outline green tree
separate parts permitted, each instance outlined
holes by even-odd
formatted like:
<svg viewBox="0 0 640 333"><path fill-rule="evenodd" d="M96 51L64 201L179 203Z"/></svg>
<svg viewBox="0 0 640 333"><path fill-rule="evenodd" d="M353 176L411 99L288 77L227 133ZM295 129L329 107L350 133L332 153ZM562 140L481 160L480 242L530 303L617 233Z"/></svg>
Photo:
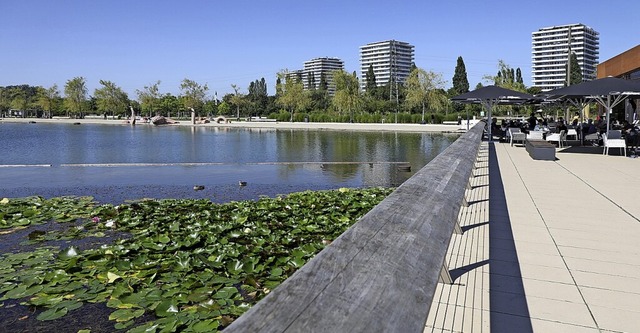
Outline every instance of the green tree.
<svg viewBox="0 0 640 333"><path fill-rule="evenodd" d="M86 81L84 77L75 77L75 78L68 80L65 85L64 92L65 94L64 105L67 111L76 116L82 117L84 115L82 113L84 109L87 98L87 94Z"/></svg>
<svg viewBox="0 0 640 333"><path fill-rule="evenodd" d="M328 89L328 82L326 76L327 75L323 72L321 72L321 73L318 90L322 90L327 91Z"/></svg>
<svg viewBox="0 0 640 333"><path fill-rule="evenodd" d="M10 93L8 88L2 87L0 87L0 113L4 113L5 111L9 110L11 103Z"/></svg>
<svg viewBox="0 0 640 333"><path fill-rule="evenodd" d="M260 79L250 83L247 97L254 110L254 114L259 115L267 114L266 113L268 101L268 95L266 82L264 78Z"/></svg>
<svg viewBox="0 0 640 333"><path fill-rule="evenodd" d="M221 115L229 115L231 111L231 109L229 105L226 101L222 101L218 106L218 114Z"/></svg>
<svg viewBox="0 0 640 333"><path fill-rule="evenodd" d="M183 104L186 109L193 109L196 113L202 109L207 94L208 88L207 84L201 85L194 81L185 78L180 85L180 89L182 93L181 97Z"/></svg>
<svg viewBox="0 0 640 333"><path fill-rule="evenodd" d="M240 117L240 110L241 106L245 106L247 104L244 95L240 93L240 89L237 85L233 84L231 86L234 91L234 93L231 97L231 103L236 106L236 117L239 121Z"/></svg>
<svg viewBox="0 0 640 333"><path fill-rule="evenodd" d="M333 98L333 103L340 111L345 110L347 111L350 117L350 121L354 122L354 112L362 106L362 99L360 93L360 86L356 75L347 73L346 71L338 70L333 71L333 83L335 86L335 94Z"/></svg>
<svg viewBox="0 0 640 333"><path fill-rule="evenodd" d="M526 88L524 84L520 82L516 81L514 69L512 68L502 60L500 60L498 65L499 69L496 76L484 76L483 79L496 85L505 88L518 91L525 92Z"/></svg>
<svg viewBox="0 0 640 333"><path fill-rule="evenodd" d="M375 74L372 65L370 65L365 75L365 91L368 96L374 97L378 94L376 94L377 90L377 86Z"/></svg>
<svg viewBox="0 0 640 333"><path fill-rule="evenodd" d="M443 91L445 82L441 74L429 71L419 68L412 71L406 81L406 96L405 101L410 106L420 106L422 109L422 123L425 123L425 115L426 107L429 106L432 111L441 111L446 107L448 100Z"/></svg>
<svg viewBox="0 0 640 333"><path fill-rule="evenodd" d="M569 82L565 81L565 86L577 84L581 83L583 80L582 71L578 62L578 61L577 57L575 53L571 53L569 65L570 69L570 71L568 67L566 72L569 72L568 79L568 81Z"/></svg>
<svg viewBox="0 0 640 333"><path fill-rule="evenodd" d="M29 105L28 99L23 91L16 91L13 95L10 105L12 109L16 109L24 112L22 114L24 118Z"/></svg>
<svg viewBox="0 0 640 333"><path fill-rule="evenodd" d="M171 113L172 111L177 113L181 108L181 101L175 96L170 93L162 95L159 102L159 107L163 115L164 113L167 117L171 117Z"/></svg>
<svg viewBox="0 0 640 333"><path fill-rule="evenodd" d="M278 73L278 77L280 84L276 86L277 98L277 103L290 113L290 121L293 122L294 118L294 113L297 111L303 111L312 103L308 91L304 90L302 81L295 75L293 75L286 69Z"/></svg>
<svg viewBox="0 0 640 333"><path fill-rule="evenodd" d="M118 113L128 114L127 106L129 105L129 98L125 92L113 82L104 80L100 80L101 88L95 89L94 94L97 110L101 113L107 114L111 111L112 116Z"/></svg>
<svg viewBox="0 0 640 333"><path fill-rule="evenodd" d="M454 71L454 75L452 79L453 91L454 94L457 95L469 92L469 84L465 65L462 57L460 55L457 59L457 63Z"/></svg>
<svg viewBox="0 0 640 333"><path fill-rule="evenodd" d="M524 87L524 82L522 76L521 69L519 68L517 68L516 71L515 79L516 83L522 84Z"/></svg>
<svg viewBox="0 0 640 333"><path fill-rule="evenodd" d="M216 101L212 99L206 101L205 102L203 106L203 110L208 117L210 117L217 114L218 112L218 106Z"/></svg>
<svg viewBox="0 0 640 333"><path fill-rule="evenodd" d="M143 90L135 90L138 97L138 101L140 102L142 110L148 112L149 116L153 113L157 115L159 105L162 98L162 96L159 91L160 79L154 83L148 86L144 86Z"/></svg>
<svg viewBox="0 0 640 333"><path fill-rule="evenodd" d="M60 99L60 93L57 84L55 84L48 89L42 88L39 90L38 103L43 110L47 113L44 117L50 118L55 107L57 103Z"/></svg>

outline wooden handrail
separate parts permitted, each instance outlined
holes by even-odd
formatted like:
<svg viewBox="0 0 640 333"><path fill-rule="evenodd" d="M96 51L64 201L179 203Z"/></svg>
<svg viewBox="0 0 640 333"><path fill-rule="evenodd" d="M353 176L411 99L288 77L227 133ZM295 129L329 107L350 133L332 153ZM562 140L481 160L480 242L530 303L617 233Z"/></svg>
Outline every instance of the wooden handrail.
<svg viewBox="0 0 640 333"><path fill-rule="evenodd" d="M423 332L426 321L464 195L480 146L484 122L480 122L404 183L316 256L247 312L223 331L225 332Z"/></svg>

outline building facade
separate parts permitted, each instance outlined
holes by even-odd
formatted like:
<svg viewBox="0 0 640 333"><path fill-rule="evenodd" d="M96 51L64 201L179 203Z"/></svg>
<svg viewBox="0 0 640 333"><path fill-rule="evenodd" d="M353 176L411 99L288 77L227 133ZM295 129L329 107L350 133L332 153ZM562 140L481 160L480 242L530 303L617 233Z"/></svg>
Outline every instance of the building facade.
<svg viewBox="0 0 640 333"><path fill-rule="evenodd" d="M566 25L542 28L532 33L532 85L546 91L564 87L567 80L567 69L571 52L576 55L582 73L583 81L595 80L596 76L596 67L599 61L599 33L584 24L570 24Z"/></svg>
<svg viewBox="0 0 640 333"><path fill-rule="evenodd" d="M631 80L640 81L640 44L597 65L597 78L616 77ZM631 123L639 119L638 113L638 98L627 98L624 103L625 104L613 109L617 119L625 119Z"/></svg>
<svg viewBox="0 0 640 333"><path fill-rule="evenodd" d="M376 81L376 86L384 86L390 83L404 83L409 76L414 59L414 46L408 43L392 40L372 43L360 47L360 81L362 89L366 89L366 74L370 66L372 66Z"/></svg>
<svg viewBox="0 0 640 333"><path fill-rule="evenodd" d="M632 80L640 80L640 44L634 47L597 65L597 78L604 78L609 76L622 78Z"/></svg>
<svg viewBox="0 0 640 333"><path fill-rule="evenodd" d="M302 72L302 81L305 89L309 90L312 89L318 89L321 81L321 77L324 76L328 85L328 93L333 96L335 92L335 88L333 85L333 71L338 70L344 70L344 63L340 58L323 57L321 58L315 58L305 62Z"/></svg>

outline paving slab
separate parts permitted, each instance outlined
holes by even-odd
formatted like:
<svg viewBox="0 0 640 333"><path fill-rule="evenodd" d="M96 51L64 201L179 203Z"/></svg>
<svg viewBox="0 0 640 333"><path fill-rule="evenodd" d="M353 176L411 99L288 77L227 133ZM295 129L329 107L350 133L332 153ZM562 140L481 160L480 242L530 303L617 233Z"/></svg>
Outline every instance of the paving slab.
<svg viewBox="0 0 640 333"><path fill-rule="evenodd" d="M424 332L640 332L640 244L640 159L632 159L621 156L604 156L600 154L570 153L571 149L557 150L557 161L532 160L523 147L494 142L486 143L488 156L482 158L473 181L477 187L467 193L477 202L461 212L461 223L471 226L450 245L448 259L450 269L461 268L453 285L440 285L437 291L441 295L433 305Z"/></svg>

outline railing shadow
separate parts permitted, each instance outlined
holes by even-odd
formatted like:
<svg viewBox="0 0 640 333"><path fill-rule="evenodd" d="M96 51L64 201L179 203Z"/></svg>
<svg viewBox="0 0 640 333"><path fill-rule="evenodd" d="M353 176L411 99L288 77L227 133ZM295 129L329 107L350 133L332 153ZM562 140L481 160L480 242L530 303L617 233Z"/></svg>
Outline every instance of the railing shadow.
<svg viewBox="0 0 640 333"><path fill-rule="evenodd" d="M492 333L509 333L513 332L526 333L533 331L526 298L514 239L507 207L505 194L499 166L496 156L494 144L489 143L489 192L490 248L489 252L490 264L490 320ZM505 261L505 254L509 259Z"/></svg>

